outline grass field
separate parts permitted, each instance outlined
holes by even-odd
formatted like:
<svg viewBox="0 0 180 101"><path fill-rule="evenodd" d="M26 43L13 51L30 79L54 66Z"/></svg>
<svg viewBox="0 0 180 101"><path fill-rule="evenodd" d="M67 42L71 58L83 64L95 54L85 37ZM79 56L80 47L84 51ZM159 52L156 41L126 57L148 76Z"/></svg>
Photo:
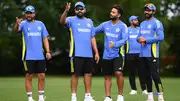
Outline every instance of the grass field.
<svg viewBox="0 0 180 101"><path fill-rule="evenodd" d="M27 101L27 97L25 92L24 83L24 78L22 77L0 77L0 101ZM70 77L48 77L47 75L46 82L46 88L45 93L46 97L46 101L70 101L71 96L70 89ZM180 87L180 78L163 78L162 80L164 84L164 93L165 101L180 101L180 93L179 95ZM92 96L93 94L95 100L98 101L103 101L104 97L104 94L103 77L95 77L93 78L92 91ZM142 96L139 88L139 84L137 81L138 89L138 95L134 95L134 96L128 94L130 90L128 80L129 79L125 78L125 82L124 93L125 101L144 101L146 100L146 96ZM78 101L83 101L84 95L84 91L83 80L84 79L80 78L79 83L77 95L78 97ZM33 92L33 96L36 101L38 100L37 85L37 80L35 77L33 80L33 85L34 87ZM115 78L113 78L112 94L112 98L116 101L117 92L117 88ZM157 101L157 97L155 98L156 100L154 101Z"/></svg>

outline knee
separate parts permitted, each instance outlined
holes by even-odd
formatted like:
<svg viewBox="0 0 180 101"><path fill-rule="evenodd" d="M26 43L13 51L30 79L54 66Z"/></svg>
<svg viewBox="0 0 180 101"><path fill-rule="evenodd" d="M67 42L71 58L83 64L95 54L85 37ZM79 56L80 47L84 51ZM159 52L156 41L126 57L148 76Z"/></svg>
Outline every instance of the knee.
<svg viewBox="0 0 180 101"><path fill-rule="evenodd" d="M27 73L26 76L27 81L28 80L32 80L33 76L33 74L31 74Z"/></svg>
<svg viewBox="0 0 180 101"><path fill-rule="evenodd" d="M81 75L77 74L74 74L70 77L75 78L77 78Z"/></svg>
<svg viewBox="0 0 180 101"><path fill-rule="evenodd" d="M105 80L110 81L111 80L111 76L105 76Z"/></svg>
<svg viewBox="0 0 180 101"><path fill-rule="evenodd" d="M121 72L115 72L115 76L118 77L122 77L123 75L123 73Z"/></svg>
<svg viewBox="0 0 180 101"><path fill-rule="evenodd" d="M45 79L45 74L43 73L39 73L38 75L38 79L43 80Z"/></svg>

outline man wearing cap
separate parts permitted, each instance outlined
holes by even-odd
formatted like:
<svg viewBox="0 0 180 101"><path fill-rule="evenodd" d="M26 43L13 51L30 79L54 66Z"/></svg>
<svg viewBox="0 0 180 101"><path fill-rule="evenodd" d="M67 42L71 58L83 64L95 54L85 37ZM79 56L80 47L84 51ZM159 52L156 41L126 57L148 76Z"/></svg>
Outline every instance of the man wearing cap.
<svg viewBox="0 0 180 101"><path fill-rule="evenodd" d="M32 78L34 73L37 73L38 77L38 84L39 100L37 101L45 101L44 98L45 77L46 65L46 63L44 54L46 55L46 59L51 59L51 57L48 39L48 32L43 22L36 20L35 19L35 8L32 6L30 5L25 8L25 17L26 19L22 21L23 20L16 17L16 22L14 28L15 32L20 33L22 33L22 42L23 46L22 55L22 59L24 64L24 68L26 72L25 80L25 84L26 90L28 97L28 101L34 101L32 97ZM44 44L45 52L43 49L43 43Z"/></svg>
<svg viewBox="0 0 180 101"><path fill-rule="evenodd" d="M68 29L69 27L70 35L70 52L69 54L71 66L71 71L72 75L71 80L71 88L72 96L71 101L77 101L76 93L78 84L78 79L81 74L85 75L84 76L85 94L85 96L84 101L96 101L92 98L91 93L91 85L92 71L94 64L93 54L92 49L94 50L96 63L98 63L99 59L99 55L98 50L96 45L96 41L94 35L95 35L93 23L91 19L84 17L86 10L85 6L83 2L77 2L74 8L76 16L67 17L67 14L70 8L70 3L67 3L66 8L64 12L60 18L60 22L61 24L65 24Z"/></svg>
<svg viewBox="0 0 180 101"><path fill-rule="evenodd" d="M112 101L111 94L111 90L112 82L111 78L113 74L116 76L118 91L117 101L124 101L123 93L124 83L123 75L122 71L124 66L124 54L125 56L124 48L124 44L125 44L128 37L128 33L127 25L120 20L120 19L123 14L123 8L119 5L114 5L111 10L110 15L110 20L102 23L98 26L95 28L95 32L98 33L103 32L104 34L104 44L103 63L104 67L103 65L102 71L104 75L105 82L104 83L106 96L104 101Z"/></svg>
<svg viewBox="0 0 180 101"><path fill-rule="evenodd" d="M143 78L144 78L147 84L148 96L148 97L147 101L154 101L152 87L152 80L153 80L157 90L158 94L158 101L164 101L163 94L163 89L162 84L159 73L159 47L160 43L164 40L164 31L162 23L157 19L154 16L156 9L155 5L151 3L149 3L144 6L144 12L146 20L144 21L140 24L140 32L137 38L138 42L141 44L140 59L141 65L140 67L144 76Z"/></svg>
<svg viewBox="0 0 180 101"><path fill-rule="evenodd" d="M136 85L135 76L136 70L138 70L138 74L141 88L142 89L142 93L143 95L147 95L146 85L145 84L142 80L141 72L142 72L139 68L139 57L140 49L141 45L138 43L136 39L139 33L139 29L138 24L139 26L138 17L139 16L134 16L134 15L129 18L130 25L131 24L128 28L128 39L126 43L126 57L125 68L128 70L129 74L129 81L131 88L131 92L128 94L133 95L137 94L137 89Z"/></svg>

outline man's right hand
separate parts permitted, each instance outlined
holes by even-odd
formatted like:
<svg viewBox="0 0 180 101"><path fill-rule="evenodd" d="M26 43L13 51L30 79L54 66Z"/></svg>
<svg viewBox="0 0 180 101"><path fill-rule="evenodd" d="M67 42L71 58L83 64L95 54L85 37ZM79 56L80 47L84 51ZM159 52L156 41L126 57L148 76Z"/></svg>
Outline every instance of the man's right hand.
<svg viewBox="0 0 180 101"><path fill-rule="evenodd" d="M68 12L70 10L71 4L72 3L67 3L66 6L65 11Z"/></svg>
<svg viewBox="0 0 180 101"><path fill-rule="evenodd" d="M16 17L16 23L19 27L20 26L22 19L23 18L18 19L20 18Z"/></svg>

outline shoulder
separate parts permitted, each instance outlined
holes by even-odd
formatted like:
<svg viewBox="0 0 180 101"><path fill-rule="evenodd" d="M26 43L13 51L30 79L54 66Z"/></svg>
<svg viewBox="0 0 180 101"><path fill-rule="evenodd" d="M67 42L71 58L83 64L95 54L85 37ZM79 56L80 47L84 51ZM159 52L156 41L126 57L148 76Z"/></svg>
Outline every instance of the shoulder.
<svg viewBox="0 0 180 101"><path fill-rule="evenodd" d="M162 24L158 19L154 18L154 23L157 28L159 28L163 25Z"/></svg>
<svg viewBox="0 0 180 101"><path fill-rule="evenodd" d="M21 20L21 25L23 25L28 21L24 20L22 22Z"/></svg>
<svg viewBox="0 0 180 101"><path fill-rule="evenodd" d="M93 21L89 18L85 18L88 23L93 23Z"/></svg>
<svg viewBox="0 0 180 101"><path fill-rule="evenodd" d="M66 18L68 19L72 19L70 20L77 18L74 16L70 16L68 17Z"/></svg>
<svg viewBox="0 0 180 101"><path fill-rule="evenodd" d="M120 26L124 28L128 28L126 24L125 23L121 21L120 24Z"/></svg>
<svg viewBox="0 0 180 101"><path fill-rule="evenodd" d="M140 26L144 24L146 22L144 21L143 20L140 24Z"/></svg>

